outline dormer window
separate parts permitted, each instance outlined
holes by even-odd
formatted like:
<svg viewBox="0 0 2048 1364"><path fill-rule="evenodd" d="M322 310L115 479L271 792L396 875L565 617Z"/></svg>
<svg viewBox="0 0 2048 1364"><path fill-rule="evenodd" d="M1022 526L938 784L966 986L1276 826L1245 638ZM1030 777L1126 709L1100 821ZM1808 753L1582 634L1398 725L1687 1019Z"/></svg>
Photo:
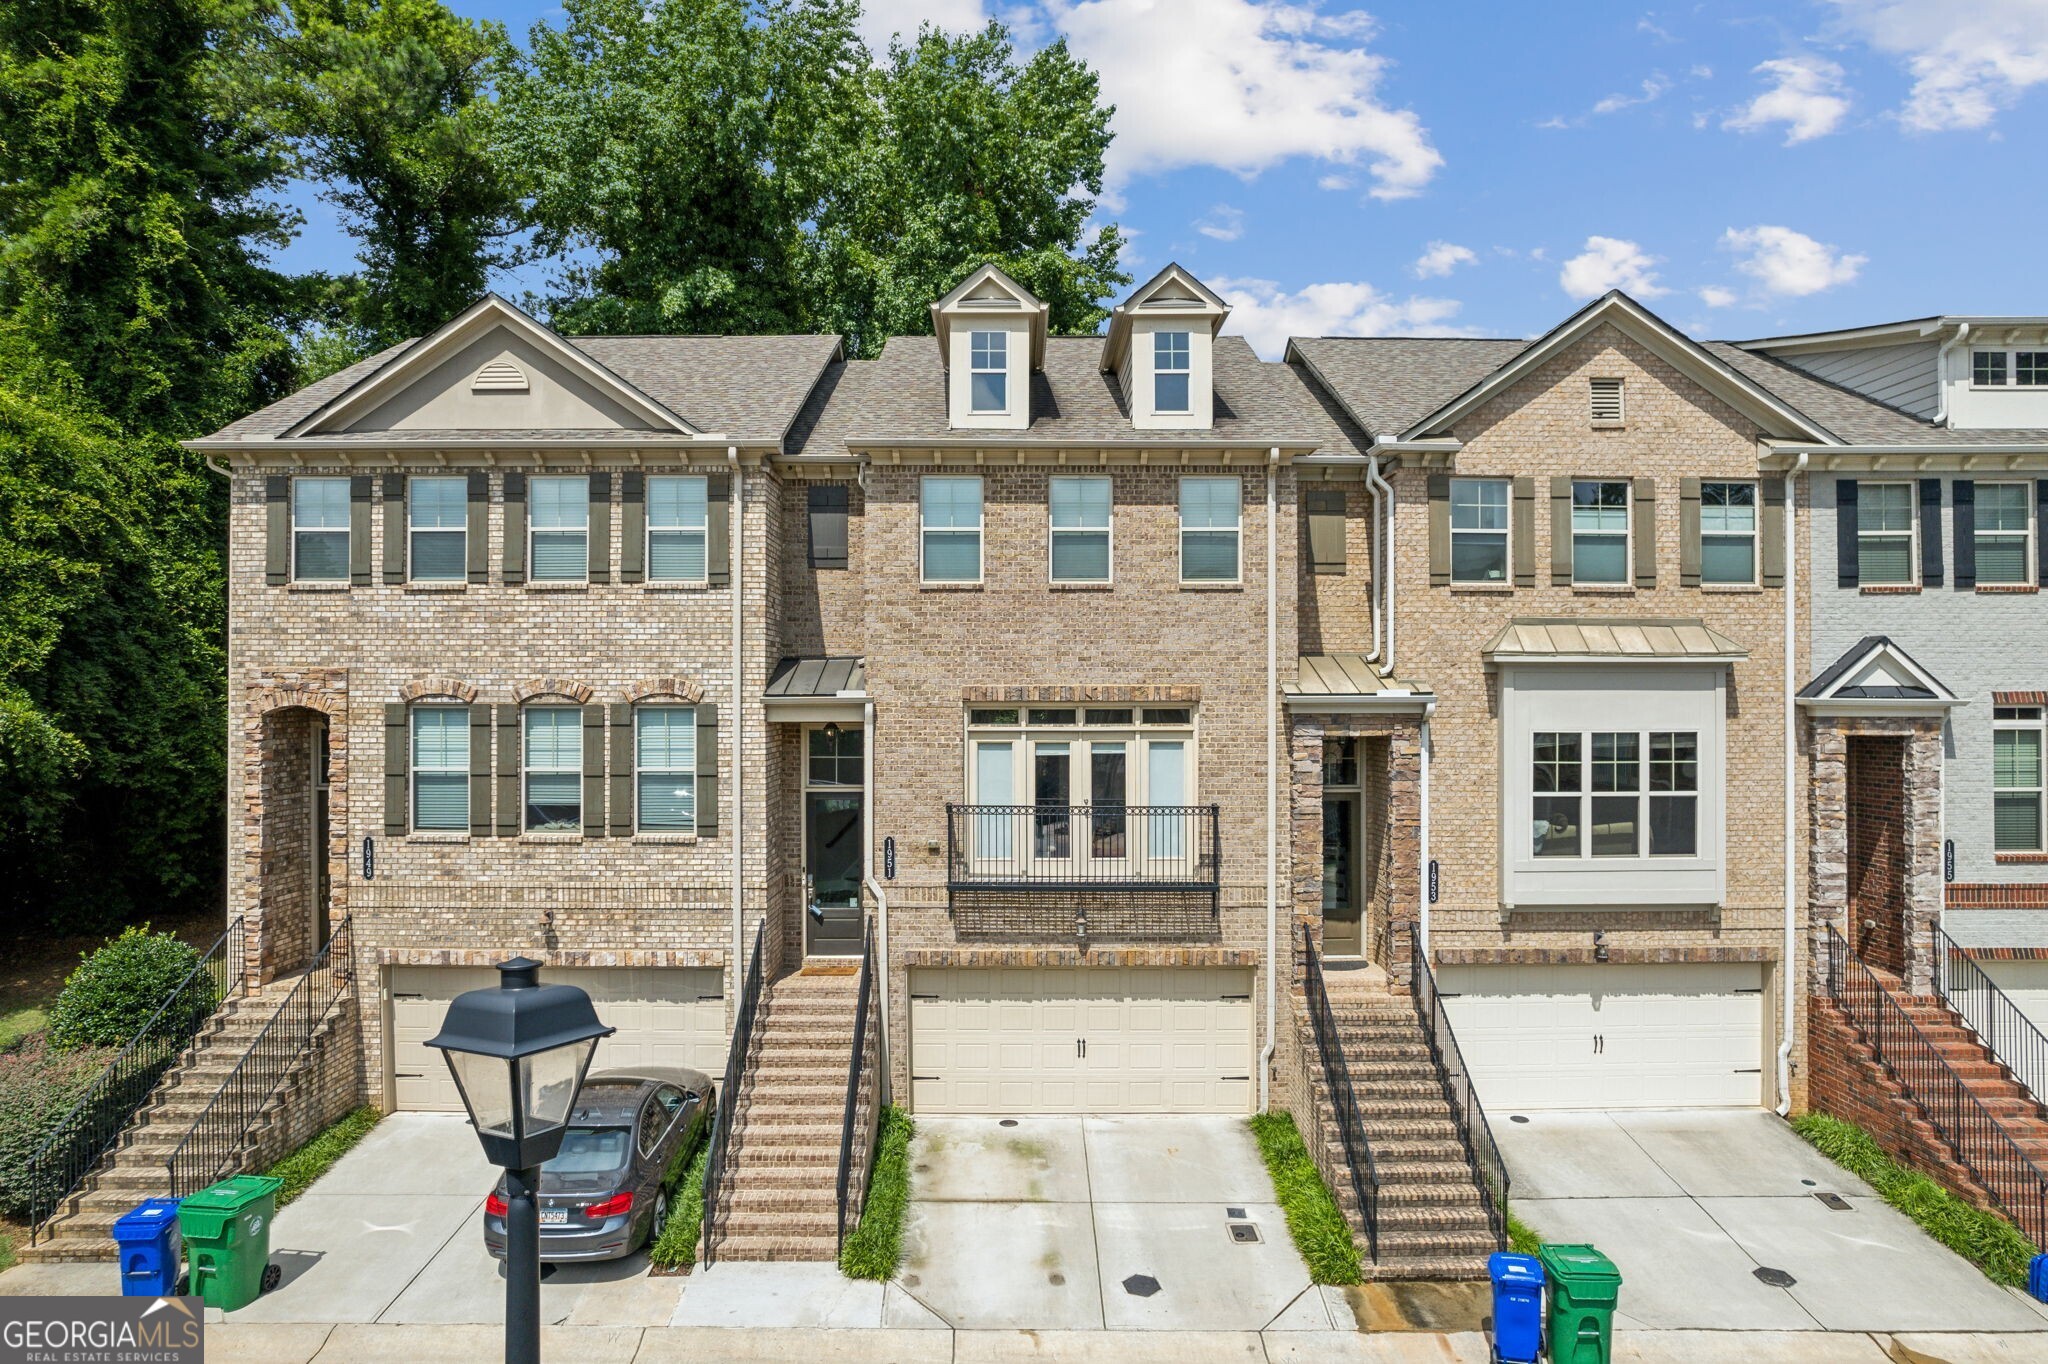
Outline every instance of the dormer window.
<svg viewBox="0 0 2048 1364"><path fill-rule="evenodd" d="M973 331L970 335L970 407L974 413L1001 413L1008 410L1008 334L1003 331Z"/></svg>
<svg viewBox="0 0 2048 1364"><path fill-rule="evenodd" d="M1972 352L1972 384L1978 387L2048 387L2048 350L1980 350Z"/></svg>
<svg viewBox="0 0 2048 1364"><path fill-rule="evenodd" d="M1186 331L1161 331L1154 334L1154 410L1160 413L1187 413L1190 409L1191 377L1191 356L1190 333Z"/></svg>
<svg viewBox="0 0 2048 1364"><path fill-rule="evenodd" d="M1132 427L1137 430L1212 430L1217 410L1217 335L1230 309L1223 299L1177 265L1169 265L1113 309L1099 360L1100 370L1113 377L1128 408Z"/></svg>

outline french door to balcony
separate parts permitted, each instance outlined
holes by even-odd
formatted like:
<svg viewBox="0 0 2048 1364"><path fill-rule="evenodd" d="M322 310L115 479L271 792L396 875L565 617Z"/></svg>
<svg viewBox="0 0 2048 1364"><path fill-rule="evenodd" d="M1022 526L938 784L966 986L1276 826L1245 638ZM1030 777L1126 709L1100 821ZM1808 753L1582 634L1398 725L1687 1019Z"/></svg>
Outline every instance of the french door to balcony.
<svg viewBox="0 0 2048 1364"><path fill-rule="evenodd" d="M1184 736L1121 735L1025 736L974 740L967 856L977 873L1001 872L1036 882L1075 883L1180 880L1187 877L1197 841L1191 836L1190 744Z"/></svg>

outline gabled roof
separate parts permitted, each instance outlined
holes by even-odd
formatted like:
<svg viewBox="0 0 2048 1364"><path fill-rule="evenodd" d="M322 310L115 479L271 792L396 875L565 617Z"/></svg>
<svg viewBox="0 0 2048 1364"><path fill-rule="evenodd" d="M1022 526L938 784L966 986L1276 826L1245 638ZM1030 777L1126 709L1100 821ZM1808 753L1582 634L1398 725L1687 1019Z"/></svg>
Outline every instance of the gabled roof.
<svg viewBox="0 0 2048 1364"><path fill-rule="evenodd" d="M1369 438L1392 440L1426 413L1436 409L1493 372L1529 344L1526 340L1440 337L1290 338L1286 355L1289 364L1303 369L1319 388L1333 396Z"/></svg>
<svg viewBox="0 0 2048 1364"><path fill-rule="evenodd" d="M1170 263L1113 308L1101 352L1100 367L1106 371L1118 368L1130 339L1133 319L1140 311L1183 313L1191 318L1202 317L1212 335L1218 332L1231 311L1227 302L1177 263Z"/></svg>
<svg viewBox="0 0 2048 1364"><path fill-rule="evenodd" d="M993 263L980 266L946 295L931 305L931 315L942 366L950 363L950 333L955 319L980 311L1021 313L1029 319L1033 370L1043 367L1050 306Z"/></svg>
<svg viewBox="0 0 2048 1364"><path fill-rule="evenodd" d="M1482 658L1489 664L1527 662L1635 661L1648 662L1733 662L1748 657L1750 650L1694 618L1577 617L1573 618L1519 618L1510 622L1481 649Z"/></svg>
<svg viewBox="0 0 2048 1364"><path fill-rule="evenodd" d="M1944 684L1885 635L1864 636L1798 692L1798 704L1822 712L1867 714L1939 711L1964 703Z"/></svg>

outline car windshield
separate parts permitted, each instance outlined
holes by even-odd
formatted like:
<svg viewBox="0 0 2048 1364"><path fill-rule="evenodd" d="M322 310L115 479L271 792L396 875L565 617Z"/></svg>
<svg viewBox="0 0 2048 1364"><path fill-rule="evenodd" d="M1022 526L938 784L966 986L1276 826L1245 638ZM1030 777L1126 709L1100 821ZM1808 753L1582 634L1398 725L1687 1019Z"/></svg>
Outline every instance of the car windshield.
<svg viewBox="0 0 2048 1364"><path fill-rule="evenodd" d="M626 1166L630 1142L630 1130L622 1127L589 1128L571 1127L565 1131L560 1152L542 1167L547 1174L574 1175L608 1172Z"/></svg>

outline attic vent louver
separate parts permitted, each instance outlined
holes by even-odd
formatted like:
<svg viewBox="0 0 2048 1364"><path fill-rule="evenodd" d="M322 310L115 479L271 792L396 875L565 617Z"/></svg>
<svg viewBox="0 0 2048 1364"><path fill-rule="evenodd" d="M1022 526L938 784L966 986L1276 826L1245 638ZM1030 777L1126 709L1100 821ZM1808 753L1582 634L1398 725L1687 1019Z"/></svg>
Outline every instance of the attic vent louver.
<svg viewBox="0 0 2048 1364"><path fill-rule="evenodd" d="M1595 424L1613 423L1617 424L1623 422L1623 381L1619 378L1592 378L1591 383L1591 419Z"/></svg>
<svg viewBox="0 0 2048 1364"><path fill-rule="evenodd" d="M528 390L529 382L525 372L510 361L499 359L486 364L477 373L472 385L473 391L500 391L523 392Z"/></svg>

